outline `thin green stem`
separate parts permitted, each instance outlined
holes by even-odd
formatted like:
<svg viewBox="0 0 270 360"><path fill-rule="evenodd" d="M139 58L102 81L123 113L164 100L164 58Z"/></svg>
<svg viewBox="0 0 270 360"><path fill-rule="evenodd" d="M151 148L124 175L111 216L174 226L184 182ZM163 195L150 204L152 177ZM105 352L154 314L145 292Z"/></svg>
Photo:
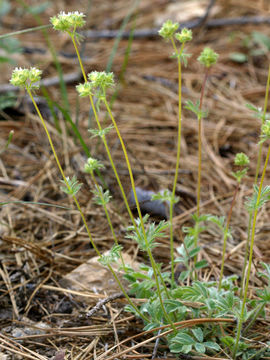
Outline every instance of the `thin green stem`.
<svg viewBox="0 0 270 360"><path fill-rule="evenodd" d="M137 226L135 222L134 218L129 205L121 182L116 169L112 158L110 152L108 145L104 135L102 139L108 156L116 178L121 192L127 209L133 225L137 232L138 232ZM157 273L158 269L157 268L150 249L148 249L148 255L152 266L157 287L157 289L161 305L165 318L169 322L173 329L176 329L172 321L165 310L162 298L158 280ZM139 204L137 196L135 189L134 179L131 170L130 163L128 169L131 176L131 182L135 200L142 226L143 231L143 235L147 244L148 243L143 222ZM79 62L80 66L85 82L87 82L87 78L84 69L75 39L74 35L70 34L73 43ZM102 128L97 114L92 95L89 96L90 100L91 106L93 110L94 116L100 131ZM168 291L160 273L160 278L164 285L164 288L167 296ZM108 111L109 115L113 115L112 114L105 98L105 105L110 110ZM124 151L125 156L128 161L128 159L126 151ZM113 123L117 126L114 128L118 129L117 125L115 121ZM119 140L123 140L119 131L120 136ZM121 143L123 146L123 141Z"/></svg>
<svg viewBox="0 0 270 360"><path fill-rule="evenodd" d="M151 322L150 321L137 307L132 301L127 293L124 288L118 277L113 269L111 265L108 265L108 267L112 274L120 289L124 295L130 305L143 320L147 323Z"/></svg>
<svg viewBox="0 0 270 360"><path fill-rule="evenodd" d="M58 167L64 181L69 191L71 192L71 188L64 173L63 169L61 165L54 146L50 135L48 130L44 119L41 114L39 109L32 95L31 90L27 88L27 91L32 101L35 108L40 119L48 139L51 148ZM92 246L99 257L101 257L101 253L97 248L93 240L92 235L86 221L85 217L77 199L73 193L72 197L79 212L85 227ZM137 313L144 321L149 322L148 318L142 314L135 304L133 303L124 289L119 279L116 274L113 270L110 265L108 266L112 273L121 290L129 303Z"/></svg>
<svg viewBox="0 0 270 360"><path fill-rule="evenodd" d="M244 328L242 332L245 333L250 329L257 319L258 317L261 313L266 304L267 303L263 302L261 303L257 306L257 310L256 311L253 315L247 326Z"/></svg>
<svg viewBox="0 0 270 360"><path fill-rule="evenodd" d="M221 290L222 281L223 277L224 267L225 259L226 247L228 235L230 220L231 222L232 211L235 204L237 194L239 191L240 184L241 183L237 182L237 186L235 190L231 204L227 218L226 226L224 232L223 240L223 244L222 261L220 274L219 283L218 289Z"/></svg>
<svg viewBox="0 0 270 360"><path fill-rule="evenodd" d="M62 97L62 102L63 100L65 110L69 113L70 113L70 109L67 92L66 84L63 78L63 72L62 67L58 59L57 54L52 42L51 41L47 31L47 28L51 27L52 25L41 25L42 24L43 20L39 14L36 14L31 11L32 9L30 5L26 4L24 0L16 0L17 4L18 3L34 17L38 24L40 24L41 26L39 27L42 32L51 54L57 71L59 76L61 93Z"/></svg>
<svg viewBox="0 0 270 360"><path fill-rule="evenodd" d="M265 162L261 179L258 191L256 204L255 207L253 218L252 230L251 237L249 255L249 259L247 272L245 284L244 294L242 302L241 312L240 317L238 323L237 331L236 340L233 352L233 359L235 359L236 353L238 348L238 344L240 339L241 332L244 319L245 306L246 304L248 290L250 274L251 272L251 268L253 253L253 249L255 237L256 222L258 213L258 207L261 195L262 188L269 159L270 155L270 146L269 146Z"/></svg>
<svg viewBox="0 0 270 360"><path fill-rule="evenodd" d="M270 63L269 65L268 72L268 76L267 81L265 94L264 105L262 120L262 124L264 124L266 116L267 107L268 103L269 92L270 84ZM263 143L261 143L259 147L258 157L257 161L256 172L254 183L257 184L261 162L261 158L262 150Z"/></svg>
<svg viewBox="0 0 270 360"><path fill-rule="evenodd" d="M75 49L76 54L78 59L81 71L85 82L87 82L87 77L85 72L84 67L82 63L81 57L76 43L75 36L75 35L71 33L68 35L70 35L73 45Z"/></svg>
<svg viewBox="0 0 270 360"><path fill-rule="evenodd" d="M205 74L201 90L200 101L199 106L198 127L198 169L197 190L197 210L196 212L198 218L200 214L200 201L201 181L201 173L202 153L202 108L204 95L206 82L209 74L209 68L207 68ZM194 245L197 246L197 244Z"/></svg>
<svg viewBox="0 0 270 360"><path fill-rule="evenodd" d="M168 291L160 272L153 257L152 253L150 249L149 242L146 233L142 215L137 195L135 187L135 183L129 159L125 145L122 137L116 122L110 108L105 96L104 96L103 100L108 113L111 119L118 136L119 140L121 144L124 155L126 162L130 178L131 184L138 213L140 221L144 239L147 251L153 270L156 284L161 306L166 319L171 325L174 329L173 323L166 311L164 306L160 288L158 278L158 273L163 286L167 296L169 297Z"/></svg>
<svg viewBox="0 0 270 360"><path fill-rule="evenodd" d="M244 290L245 279L245 275L248 258L249 252L250 238L251 234L252 218L252 212L250 212L249 215L248 225L247 236L248 234L247 239L245 247L245 254L244 261L241 278L241 283L240 298L242 298Z"/></svg>
<svg viewBox="0 0 270 360"><path fill-rule="evenodd" d="M1 35L0 36L0 40L4 39L8 37L12 37L14 36L23 34L28 33L34 31L43 30L52 27L52 25L48 24L50 25L43 25L30 28L23 30L16 31L14 32L8 33Z"/></svg>
<svg viewBox="0 0 270 360"><path fill-rule="evenodd" d="M67 186L68 190L71 191L71 188L64 173L63 169L61 165L54 146L50 135L48 130L44 119L41 114L39 109L32 95L31 90L27 89L26 89L41 121L47 137L51 148L58 167L66 186ZM101 256L101 254L97 248L92 238L92 236L87 224L83 213L75 195L71 195L77 207L87 231L90 240L92 245L98 256Z"/></svg>
<svg viewBox="0 0 270 360"><path fill-rule="evenodd" d="M171 286L173 289L175 285L174 264L174 251L173 228L173 211L175 196L178 177L180 159L181 147L181 135L182 103L182 72L181 61L180 56L183 51L184 45L183 43L179 52L179 56L177 57L178 65L178 125L177 146L177 150L176 163L174 180L173 184L172 195L170 203L169 212L170 236L170 245L171 267ZM171 37L171 41L174 49L177 54L178 51L173 37Z"/></svg>
<svg viewBox="0 0 270 360"><path fill-rule="evenodd" d="M110 152L105 136L103 136L102 139L104 145L111 165L121 193L126 207L130 218L134 227L137 228L134 218L134 217L131 210L124 190L120 179L116 168ZM78 48L75 39L75 37L70 34L75 50L79 63L82 74L85 82L87 82L87 78L82 62ZM96 109L93 99L92 95L89 96L89 97L91 105L97 125L100 131L102 129L98 115Z"/></svg>
<svg viewBox="0 0 270 360"><path fill-rule="evenodd" d="M201 177L202 155L202 110L203 100L205 89L206 82L209 74L209 68L207 68L205 74L201 90L200 101L199 105L198 126L198 167L197 188L197 211L196 209L197 218L199 218L200 214L200 208L201 186ZM197 231L195 237L194 242L194 246L197 247L198 245L198 233ZM197 254L194 259L195 264L197 260ZM197 273L195 273L195 278L197 278Z"/></svg>
<svg viewBox="0 0 270 360"><path fill-rule="evenodd" d="M196 213L198 218L199 217L200 211L200 200L201 182L201 172L202 154L202 140L201 136L202 130L202 119L201 115L199 115L198 120L198 168L197 187L197 208ZM197 242L196 241L195 246L197 246Z"/></svg>
<svg viewBox="0 0 270 360"><path fill-rule="evenodd" d="M104 210L109 226L112 233L115 244L117 245L119 244L114 230L110 216L105 202L104 201L104 196L102 191L100 187L97 182L95 175L93 171L91 171L91 176L94 183L96 187L99 194L99 196L102 200ZM122 252L120 252L120 257L123 269L125 269L125 265L124 260L122 254Z"/></svg>
<svg viewBox="0 0 270 360"><path fill-rule="evenodd" d="M244 265L242 270L241 285L240 297L244 296L243 295L245 281L245 275L246 267L248 256L248 252L250 240L250 235L252 220L252 212L250 212L249 215L248 228L247 235L247 239L245 248L245 252ZM262 120L262 124L264 124L267 110L269 93L270 83L270 64L269 64L267 81L265 95L263 113ZM262 150L263 143L260 143L257 161L256 172L254 182L255 186L257 183L261 164Z"/></svg>

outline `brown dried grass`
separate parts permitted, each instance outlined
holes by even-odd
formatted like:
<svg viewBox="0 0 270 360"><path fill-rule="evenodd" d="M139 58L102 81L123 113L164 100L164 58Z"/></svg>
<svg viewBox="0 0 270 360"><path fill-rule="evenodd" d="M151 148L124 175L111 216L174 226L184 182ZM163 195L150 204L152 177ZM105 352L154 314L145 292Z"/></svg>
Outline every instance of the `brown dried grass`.
<svg viewBox="0 0 270 360"><path fill-rule="evenodd" d="M25 336L18 341L10 336L1 335L0 344L3 354L13 354L12 358L48 359L60 348L65 348L68 359L90 359L100 354L117 339L116 328L121 339L140 331L142 326L133 319L126 319L117 306L109 307L110 315L99 314L89 320L85 318L85 304L77 301L74 293L61 287L59 280L77 266L94 256L80 218L69 200L59 190L59 175L42 129L35 113L21 107L20 113L6 113L6 121L0 121L2 143L12 128L15 132L12 143L0 160L1 175L0 182L1 201L29 200L51 204L52 208L44 206L10 204L1 208L1 230L0 255L2 264L0 286L1 328L14 330L34 326L40 321L50 326L40 334ZM202 212L226 216L229 209L235 184L231 175L234 154L243 151L251 157L251 168L241 190L232 218L233 240L229 241L225 273L240 274L246 236L247 214L243 205L245 196L249 195L254 176L257 153L257 140L260 124L245 107L247 101L262 106L270 54L257 58L250 57L249 63L241 65L230 62L229 53L244 50L237 36L243 38L255 30L270 36L269 26L249 26L242 27L231 26L209 30L194 30L194 42L187 47L192 56L188 68L183 71L183 97L194 101L199 98L201 80L201 68L195 60L205 45L213 47L220 55L219 61L213 70L207 85L205 107L209 109L209 115L204 121L204 138L202 184ZM176 155L177 109L177 76L175 62L169 58L171 47L160 39L147 39L134 40L126 74L113 110L128 149L137 186L156 191L171 187ZM67 175L76 174L84 184L79 199L98 247L107 251L113 241L102 210L92 204L89 188L93 185L82 171L84 156L81 149L66 132L60 137L51 122L49 128ZM181 169L177 191L183 198L174 220L177 238L176 245L181 242L181 226L190 222L190 216L195 210L195 194L197 173L197 121L189 112L184 110ZM97 29L118 29L130 6L131 1L113 1L93 1L88 26ZM113 175L108 165L103 175L114 196L110 211L119 239L127 251L136 257L138 248L124 238L124 226L128 221ZM254 275L259 261L270 262L269 237L269 205L260 214L258 220L251 292L263 283ZM265 1L234 1L220 0L216 18L255 15L269 15L269 4ZM84 62L87 71L104 69L113 45L113 40L89 40L85 43ZM211 266L201 276L206 279L218 275L221 256L221 237L211 228L202 238L203 255ZM150 28L156 26L156 20L165 10L168 2L144 0L138 9L137 28ZM107 164L104 148L95 140L90 139L87 131L89 106L86 100L79 100L79 118L81 132L92 154ZM17 59L20 66L35 65L44 69L44 77L54 77L56 73L50 54L47 49L45 54L23 54ZM110 132L108 140L126 191L131 189L123 157L115 132ZM18 17L14 3L12 12L3 19L4 31L8 32L37 25L31 15ZM19 36L24 46L46 49L46 42L39 31ZM74 10L74 5L68 1L56 1L42 17L44 22L61 10ZM59 51L74 53L67 38L50 30L51 39ZM127 40L122 40L112 69L118 75L122 66ZM169 262L168 240L163 240L155 253L156 258L164 263ZM59 56L66 73L77 71L77 60ZM72 114L75 119L77 99L73 84L68 86ZM1 75L1 84L8 83L12 68L6 66ZM149 357L153 348L152 342L150 347L145 346L143 356L134 349L132 357ZM60 102L58 87L48 88L53 98ZM86 11L85 1L78 1L75 8ZM94 304L97 300L97 294L81 293L92 298ZM166 87L160 78L170 80ZM70 209L57 208L53 205L65 206ZM268 318L261 324L269 326ZM231 41L232 33L238 35ZM126 345L118 350L127 350Z"/></svg>

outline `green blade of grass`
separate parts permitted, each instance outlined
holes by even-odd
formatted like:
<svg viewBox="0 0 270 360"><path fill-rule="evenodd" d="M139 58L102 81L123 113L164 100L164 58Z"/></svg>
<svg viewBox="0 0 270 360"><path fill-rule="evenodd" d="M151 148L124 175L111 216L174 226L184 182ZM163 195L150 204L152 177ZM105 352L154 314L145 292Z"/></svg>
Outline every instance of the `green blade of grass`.
<svg viewBox="0 0 270 360"><path fill-rule="evenodd" d="M54 121L54 123L55 127L59 134L63 133L62 132L60 127L59 120L55 111L55 107L54 102L51 98L47 90L43 85L41 88L42 93L46 100L49 108L53 117Z"/></svg>
<svg viewBox="0 0 270 360"><path fill-rule="evenodd" d="M75 139L77 138L79 141L87 157L91 157L90 151L89 150L85 142L82 137L78 128L74 123L71 118L70 114L65 109L55 102L52 102L51 104L56 107L60 110L63 116L66 121L70 126L72 130L74 135L75 135Z"/></svg>
<svg viewBox="0 0 270 360"><path fill-rule="evenodd" d="M85 153L88 158L91 157L91 154L85 142L82 137L78 128L74 123L71 118L68 112L58 104L55 102L51 103L58 108L61 112L62 113L64 118L66 121L70 126L74 134L75 139L77 138L79 141ZM96 173L100 179L104 188L107 189L108 189L108 187L104 179L99 170L96 170Z"/></svg>
<svg viewBox="0 0 270 360"><path fill-rule="evenodd" d="M127 14L123 20L121 25L117 36L114 42L114 43L106 68L106 72L110 72L112 67L113 61L116 55L120 41L122 38L123 33L127 24L130 20L131 17L133 13L137 8L140 2L140 0L135 0L130 10Z"/></svg>
<svg viewBox="0 0 270 360"><path fill-rule="evenodd" d="M8 33L1 35L0 36L0 40L3 39L10 37L14 37L14 36L35 31L42 30L52 27L53 26L49 24L47 25L42 25L26 29L13 32Z"/></svg>
<svg viewBox="0 0 270 360"><path fill-rule="evenodd" d="M119 76L119 80L120 84L123 84L126 71L131 51L131 47L133 42L134 37L134 33L136 26L137 12L136 12L133 19L133 22L129 37L128 41L128 45L125 52L124 61L123 61ZM117 99L120 87L121 86L118 86L112 95L111 99L110 100L110 107L112 107L112 106L116 99Z"/></svg>

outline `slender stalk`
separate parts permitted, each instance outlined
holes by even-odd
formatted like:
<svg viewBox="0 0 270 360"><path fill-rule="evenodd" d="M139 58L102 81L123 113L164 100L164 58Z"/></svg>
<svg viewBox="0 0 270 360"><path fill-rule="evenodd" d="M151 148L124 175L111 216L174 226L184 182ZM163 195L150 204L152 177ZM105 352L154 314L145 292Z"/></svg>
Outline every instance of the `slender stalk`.
<svg viewBox="0 0 270 360"><path fill-rule="evenodd" d="M245 333L250 329L255 322L262 311L266 304L267 303L263 302L261 303L257 306L257 310L256 311L253 315L251 320L249 321L248 325L244 328L242 332Z"/></svg>
<svg viewBox="0 0 270 360"><path fill-rule="evenodd" d="M248 256L248 252L250 240L250 235L252 219L252 212L250 212L249 217L248 225L247 238L245 249L245 253L244 264L242 271L241 286L240 297L242 297L244 289L244 283L246 267ZM269 93L270 83L270 64L269 64L267 81L265 95L263 112L262 119L262 124L264 124L266 117ZM255 186L257 183L261 164L262 150L263 143L260 143L257 161L256 172L254 182Z"/></svg>
<svg viewBox="0 0 270 360"><path fill-rule="evenodd" d="M116 168L109 149L105 136L103 136L102 139L103 142L111 165L121 193L126 207L130 218L134 227L137 228L134 218L134 217L131 210L124 190ZM75 50L79 63L82 74L85 82L87 82L87 77L83 66L78 48L75 39L74 35L70 34ZM102 129L98 115L96 109L93 99L92 95L89 96L89 97L91 105L97 125L98 125L99 130L103 130Z"/></svg>
<svg viewBox="0 0 270 360"><path fill-rule="evenodd" d="M267 166L269 160L270 154L270 146L269 146L265 162L261 179L258 191L257 199L254 212L253 219L251 237L250 245L249 258L248 266L245 284L244 294L242 302L241 312L240 317L238 323L237 331L236 340L233 352L233 359L235 359L236 354L240 337L243 323L244 319L245 306L247 298L248 288L251 269L252 260L253 254L253 249L255 237L255 233L256 223L258 212L258 207L261 195L262 188Z"/></svg>
<svg viewBox="0 0 270 360"><path fill-rule="evenodd" d="M60 82L59 83L61 91L62 98L64 105L65 110L69 113L70 113L70 105L68 100L67 89L66 84L63 78L63 70L58 58L56 51L50 38L48 34L47 28L51 27L51 23L50 25L42 25L43 21L42 17L38 14L33 13L30 5L26 4L24 0L16 0L17 4L18 3L32 15L36 21L40 26L35 29L39 28L42 32L45 40L48 46L48 48L52 56L56 69L58 73Z"/></svg>
<svg viewBox="0 0 270 360"><path fill-rule="evenodd" d="M30 32L34 31L43 30L51 27L53 25L49 24L47 25L42 25L26 29L8 33L1 35L0 36L0 40L4 39L8 37L13 37L17 35L19 35Z"/></svg>
<svg viewBox="0 0 270 360"><path fill-rule="evenodd" d="M58 167L64 181L69 191L71 191L71 188L64 173L63 169L61 165L54 146L50 135L45 122L35 101L30 90L26 88L27 91L31 99L39 117L41 121L49 142L51 148ZM96 246L93 240L92 235L86 221L85 217L77 199L73 193L72 197L79 212L85 227L92 246L99 257L101 257L101 253ZM135 304L131 300L122 285L116 274L109 264L108 267L112 273L121 290L129 303L137 313L144 321L149 322L148 318L142 314Z"/></svg>
<svg viewBox="0 0 270 360"><path fill-rule="evenodd" d="M158 279L158 273L163 286L165 291L168 298L170 298L166 285L159 270L153 257L152 253L150 249L149 244L146 233L142 215L137 195L135 187L135 184L133 175L126 148L122 137L116 122L110 108L105 96L103 100L106 108L116 130L119 140L121 144L124 155L126 162L130 178L132 188L137 209L140 221L144 239L146 245L147 251L153 270L156 284L159 298L164 315L166 319L171 325L174 329L173 323L166 311L164 306Z"/></svg>
<svg viewBox="0 0 270 360"><path fill-rule="evenodd" d="M169 213L170 235L170 245L171 267L171 286L173 289L175 285L174 264L174 251L173 228L173 209L175 196L178 177L180 157L181 147L181 131L182 123L181 125L182 111L182 72L181 61L180 57L182 53L184 48L184 44L182 44L179 52L179 56L177 57L178 67L178 126L177 145L177 149L176 164L174 180L173 184L172 195L170 203ZM173 37L171 37L171 41L174 49L177 54L178 51Z"/></svg>
<svg viewBox="0 0 270 360"><path fill-rule="evenodd" d="M109 213L106 205L104 202L104 197L101 189L97 182L96 178L93 171L91 171L91 176L94 183L98 191L99 195L103 202L103 206L107 221L108 221L109 226L112 233L115 244L117 245L119 244L113 227ZM122 254L122 252L120 252L120 257L122 265L122 266L125 270L125 265L124 260Z"/></svg>
<svg viewBox="0 0 270 360"><path fill-rule="evenodd" d="M219 283L218 289L221 290L221 286L223 277L224 267L225 259L226 247L228 235L229 226L232 214L232 211L235 204L237 193L239 192L240 184L241 183L237 182L237 186L235 190L231 204L227 218L226 227L224 233L223 240L223 244L222 261L220 274Z"/></svg>
<svg viewBox="0 0 270 360"><path fill-rule="evenodd" d="M206 70L201 90L200 101L199 105L198 126L198 167L197 188L197 208L196 213L198 218L199 218L200 212L200 208L201 186L201 175L202 153L202 110L203 100L205 89L206 82L209 74L209 68L206 68ZM197 247L198 245L198 233L197 231L194 240L194 246ZM197 261L197 254L194 259L195 264ZM195 280L197 277L197 271L195 274ZM198 226L197 224L196 222L196 226Z"/></svg>
<svg viewBox="0 0 270 360"><path fill-rule="evenodd" d="M267 81L265 95L263 113L262 120L262 124L264 124L266 116L267 107L268 103L269 92L270 82L270 63L269 65L268 72L268 76ZM261 160L262 148L263 144L261 143L259 147L258 159L257 162L256 173L254 182L256 185L258 178L261 162Z"/></svg>
<svg viewBox="0 0 270 360"><path fill-rule="evenodd" d="M159 271L157 267L154 259L150 250L144 226L141 212L137 196L135 189L135 185L133 176L127 154L122 138L116 123L106 100L105 98L104 102L108 112L111 117L120 140L124 154L126 159L135 200L139 216L141 223L143 234L145 240L146 246L148 249L148 254L153 270L160 302L165 318L169 322L173 329L175 329L174 325L167 313L164 306L160 288L157 273ZM112 167L119 186L126 206L134 227L136 230L137 228L133 215L131 211L123 188L113 161L104 135L102 139L105 147ZM76 43L74 34L70 34L73 43L79 62L80 66L85 82L87 82L87 78L84 69L81 59L79 51ZM96 110L92 95L89 96L95 119L100 130L102 129ZM167 289L162 277L160 273L160 279L164 284L164 288L167 296Z"/></svg>
<svg viewBox="0 0 270 360"><path fill-rule="evenodd" d="M241 285L240 294L240 298L242 298L244 290L245 279L245 275L246 269L249 253L250 237L251 233L252 219L252 212L250 212L249 215L248 225L247 236L248 234L247 239L245 247L245 254L244 261L241 278Z"/></svg>
<svg viewBox="0 0 270 360"><path fill-rule="evenodd" d="M198 218L200 214L200 201L201 181L201 173L202 153L202 108L204 95L206 82L209 74L209 68L207 68L205 74L201 90L200 100L199 107L200 112L198 118L198 169L197 190L197 210L196 212ZM197 243L195 243L195 246L197 246Z"/></svg>

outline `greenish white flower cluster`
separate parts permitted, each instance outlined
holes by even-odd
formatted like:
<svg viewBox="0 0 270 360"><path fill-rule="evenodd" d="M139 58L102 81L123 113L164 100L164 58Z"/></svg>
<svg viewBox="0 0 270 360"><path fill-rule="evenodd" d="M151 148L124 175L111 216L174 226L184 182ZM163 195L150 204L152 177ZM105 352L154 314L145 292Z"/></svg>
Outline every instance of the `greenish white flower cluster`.
<svg viewBox="0 0 270 360"><path fill-rule="evenodd" d="M249 159L247 155L243 153L237 153L235 157L234 163L236 164L234 165L241 166L245 166L249 164Z"/></svg>
<svg viewBox="0 0 270 360"><path fill-rule="evenodd" d="M91 174L93 172L99 169L105 168L104 167L104 166L101 162L96 159L90 157L89 159L88 157L87 163L85 163L84 167L84 171Z"/></svg>
<svg viewBox="0 0 270 360"><path fill-rule="evenodd" d="M84 14L77 11L73 12L70 12L66 13L62 11L58 15L51 18L50 21L52 24L54 29L57 30L65 32L75 32L76 29L81 27L84 26L85 22L84 18L85 16Z"/></svg>
<svg viewBox="0 0 270 360"><path fill-rule="evenodd" d="M42 71L34 67L32 67L29 69L19 67L21 68L16 67L12 72L12 76L10 82L12 85L28 89L29 90L38 89L39 87L39 82L41 78Z"/></svg>
<svg viewBox="0 0 270 360"><path fill-rule="evenodd" d="M260 144L270 139L270 120L267 120L262 124L261 129L261 134L260 136L261 140L259 142Z"/></svg>
<svg viewBox="0 0 270 360"><path fill-rule="evenodd" d="M88 74L88 76L89 82L82 84L77 85L76 88L79 94L79 96L83 97L88 96L92 96L94 90L99 89L101 90L102 95L104 95L107 89L108 88L114 86L114 74L111 72L107 73L104 71L100 72L96 71L94 71Z"/></svg>
<svg viewBox="0 0 270 360"><path fill-rule="evenodd" d="M262 135L265 137L269 139L270 137L270 120L268 120L262 125L261 129L262 133Z"/></svg>
<svg viewBox="0 0 270 360"><path fill-rule="evenodd" d="M183 28L180 33L176 33L175 36L176 40L177 40L182 43L186 43L187 41L191 41L192 39L192 30L185 28Z"/></svg>
<svg viewBox="0 0 270 360"><path fill-rule="evenodd" d="M90 95L93 96L94 94L92 90L92 88L93 88L91 83L89 82L85 82L87 83L77 85L76 88L77 91L81 97L85 97Z"/></svg>
<svg viewBox="0 0 270 360"><path fill-rule="evenodd" d="M183 44L185 43L192 40L192 32L190 29L184 28L180 31L182 32L175 33L178 29L179 28L179 24L177 23L173 23L171 20L167 20L163 25L159 31L159 35L166 39L171 39L174 35L176 39L177 40Z"/></svg>
<svg viewBox="0 0 270 360"><path fill-rule="evenodd" d="M199 57L198 56L198 61L204 66L208 68L215 64L216 64L219 55L210 48L208 47L206 47L201 53Z"/></svg>
<svg viewBox="0 0 270 360"><path fill-rule="evenodd" d="M236 179L239 184L242 180L243 177L247 174L248 170L248 168L243 168L243 167L248 165L250 161L249 162L249 157L245 154L241 152L242 153L237 153L234 160L234 164L241 167L241 169L235 172L232 172L233 177Z"/></svg>
<svg viewBox="0 0 270 360"><path fill-rule="evenodd" d="M159 35L166 39L170 39L175 33L178 29L179 28L179 24L177 23L173 23L172 20L167 20L162 26L160 30L159 31Z"/></svg>

